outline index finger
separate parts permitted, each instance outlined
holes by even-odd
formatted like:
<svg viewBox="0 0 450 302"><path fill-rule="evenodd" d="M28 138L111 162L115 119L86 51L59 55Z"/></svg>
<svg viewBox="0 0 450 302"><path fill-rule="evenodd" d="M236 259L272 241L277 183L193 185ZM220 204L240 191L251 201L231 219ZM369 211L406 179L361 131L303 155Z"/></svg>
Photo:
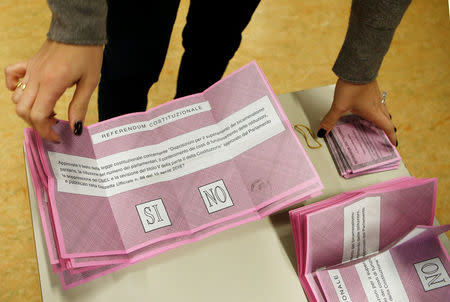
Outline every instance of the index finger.
<svg viewBox="0 0 450 302"><path fill-rule="evenodd" d="M27 61L23 61L15 64L6 66L5 69L5 80L7 88L12 91L15 90L17 83L19 79L24 77L26 72L27 66Z"/></svg>

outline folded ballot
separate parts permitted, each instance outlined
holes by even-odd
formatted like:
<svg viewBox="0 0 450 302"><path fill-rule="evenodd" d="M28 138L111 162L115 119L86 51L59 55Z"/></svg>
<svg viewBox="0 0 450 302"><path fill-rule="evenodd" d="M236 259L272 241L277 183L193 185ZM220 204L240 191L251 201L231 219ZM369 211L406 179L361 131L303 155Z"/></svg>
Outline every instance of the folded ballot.
<svg viewBox="0 0 450 302"><path fill-rule="evenodd" d="M145 112L130 114L85 127L81 136L73 136L67 122L61 121L53 127L63 141L58 145L42 139L31 129L25 130L25 148L27 163L31 172L33 188L38 202L50 260L54 271L60 275L63 288L69 288L184 244L198 240L224 230L258 219L319 194L323 186L315 170L301 145L268 82L256 63L250 63L212 86L203 92L172 101Z"/></svg>
<svg viewBox="0 0 450 302"><path fill-rule="evenodd" d="M449 256L437 236L441 233L450 230L450 225L433 227L437 181L433 179L417 179L410 177L403 177L355 191L344 193L321 202L290 211L290 216L293 232L298 263L299 279L310 301L447 301L450 294L450 267Z"/></svg>
<svg viewBox="0 0 450 302"><path fill-rule="evenodd" d="M325 138L326 142L337 167L340 173L343 177L348 178L366 174L395 169L400 165L401 158L395 147L393 146L384 132L373 124L355 115L347 115L340 118L336 125Z"/></svg>

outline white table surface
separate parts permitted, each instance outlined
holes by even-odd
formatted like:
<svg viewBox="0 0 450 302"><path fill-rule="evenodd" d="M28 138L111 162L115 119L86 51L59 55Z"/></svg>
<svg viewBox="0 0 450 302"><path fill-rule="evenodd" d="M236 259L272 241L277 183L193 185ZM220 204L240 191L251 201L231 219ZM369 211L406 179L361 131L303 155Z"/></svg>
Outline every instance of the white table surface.
<svg viewBox="0 0 450 302"><path fill-rule="evenodd" d="M29 184L31 210L36 246L38 264L43 301L81 301L85 302L142 301L259 301L302 302L307 300L297 277L294 245L287 210L262 220L249 223L217 234L197 242L182 246L90 282L65 291L62 290L58 277L51 271L37 205L32 186ZM410 174L402 163L397 170L362 176L347 180L340 176L324 142L322 148L314 150L308 148L303 137L299 135L300 140L317 170L325 187L321 196L311 199L307 203L318 201L340 193L402 176L406 176ZM301 122L316 131L321 118L327 112L333 97L334 85L281 95L279 99L292 124Z"/></svg>

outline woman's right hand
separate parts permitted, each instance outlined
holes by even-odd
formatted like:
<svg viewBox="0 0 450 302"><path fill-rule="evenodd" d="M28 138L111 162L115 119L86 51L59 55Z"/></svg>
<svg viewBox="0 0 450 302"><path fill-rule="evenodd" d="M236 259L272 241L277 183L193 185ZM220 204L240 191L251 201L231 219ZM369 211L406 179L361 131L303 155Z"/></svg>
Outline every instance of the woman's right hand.
<svg viewBox="0 0 450 302"><path fill-rule="evenodd" d="M93 46L65 44L53 41L47 40L35 56L29 60L10 65L5 68L6 87L13 92L12 99L16 106L16 113L38 132L42 138L55 142L59 142L60 138L51 128L56 122L54 115L55 104L67 88L76 85L76 89L68 109L68 116L70 125L75 134L81 134L80 130L86 114L90 98L99 81L103 52L103 45ZM25 85L17 85L20 80Z"/></svg>
<svg viewBox="0 0 450 302"><path fill-rule="evenodd" d="M398 145L396 133L396 129L393 124L389 113L385 104L381 102L382 96L376 80L365 84L356 84L345 81L338 78L335 89L333 102L331 108L322 120L319 126L318 136L323 137L331 131L341 116L349 112L359 116L373 123L384 131L393 145Z"/></svg>

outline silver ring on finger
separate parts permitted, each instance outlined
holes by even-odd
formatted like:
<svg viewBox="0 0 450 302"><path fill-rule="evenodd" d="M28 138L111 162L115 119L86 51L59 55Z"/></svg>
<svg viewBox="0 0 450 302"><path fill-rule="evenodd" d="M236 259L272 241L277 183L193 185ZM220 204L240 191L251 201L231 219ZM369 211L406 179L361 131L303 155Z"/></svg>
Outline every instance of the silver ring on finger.
<svg viewBox="0 0 450 302"><path fill-rule="evenodd" d="M384 91L383 90L382 95L381 103L384 104L386 103L386 99L387 93L388 92Z"/></svg>

